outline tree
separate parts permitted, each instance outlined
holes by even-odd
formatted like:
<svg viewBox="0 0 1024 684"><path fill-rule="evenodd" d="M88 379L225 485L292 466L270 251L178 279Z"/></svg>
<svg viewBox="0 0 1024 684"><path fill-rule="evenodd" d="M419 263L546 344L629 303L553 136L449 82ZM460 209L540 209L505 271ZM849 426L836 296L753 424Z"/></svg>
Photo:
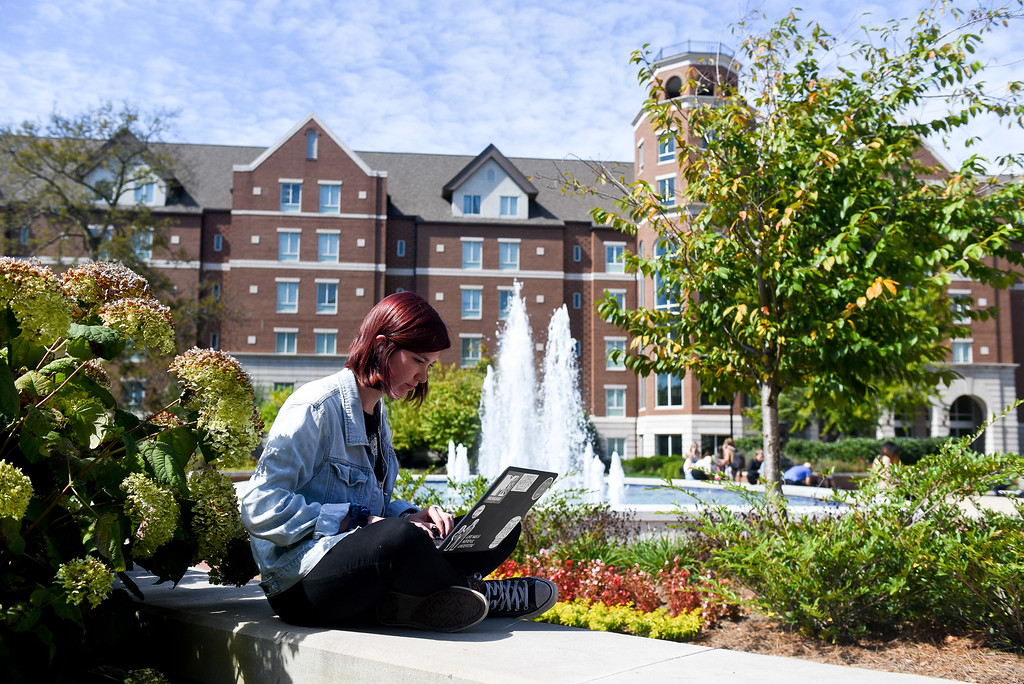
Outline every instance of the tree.
<svg viewBox="0 0 1024 684"><path fill-rule="evenodd" d="M45 255L61 258L85 257L91 260L118 260L146 277L157 292L161 291L142 255L156 247L168 247L163 237L163 223L151 210L152 194L163 182L167 193L174 193L171 158L155 152L152 146L167 130L169 114L145 114L128 104L119 107L108 103L69 118L55 111L46 123L26 121L17 126L0 127L0 179L3 191L3 221L8 242L4 253L24 255Z"/></svg>
<svg viewBox="0 0 1024 684"><path fill-rule="evenodd" d="M472 448L479 438L480 428L479 405L484 376L482 363L478 368L460 368L453 364L449 366L440 366L430 374L430 393L420 408L401 400L387 402L394 446L398 451L411 451L427 449L446 455L449 441Z"/></svg>
<svg viewBox="0 0 1024 684"><path fill-rule="evenodd" d="M626 267L651 278L677 305L666 309L621 310L612 297L598 303L599 314L631 335L631 348L619 355L636 373L693 373L708 394L731 397L737 391L760 396L767 481L779 482L779 395L787 387L803 387L803 400L821 413L848 403L876 404L879 392L930 387L954 374L944 366L948 340L963 332L945 291L955 276L1006 288L1015 278L1008 268L1022 262L1012 243L1021 239L1023 186L984 176L986 160L973 156L947 172L923 162L922 139L931 134L947 135L988 114L1018 129L1024 120L1021 84L1012 82L1000 96L988 95L980 78L986 67L970 58L984 35L1021 14L1004 9L965 13L944 1L922 11L916 21L862 28L862 37L846 46L813 21L802 25L793 13L743 44L741 60L747 63L737 85L724 84L716 103L681 107L682 98L666 99L645 52L633 54L652 93L644 108L659 130L674 138L682 168L679 198L691 214L666 210L649 183L634 182L613 212L593 210L597 221L631 233L646 222L660 237L654 254L627 254ZM945 103L940 113L915 119L919 103L935 100ZM1023 155L1008 155L995 161L1005 168L1020 168ZM994 311L972 309L971 317L988 317Z"/></svg>
<svg viewBox="0 0 1024 684"><path fill-rule="evenodd" d="M171 220L160 212L160 206L187 203L189 199L177 179L188 172L157 144L168 131L172 115L164 112L146 113L133 106L108 103L69 117L54 111L45 122L28 122L0 127L0 226L6 255L52 257L65 266L82 259L120 262L145 278L156 296L167 302L175 315L178 350L194 346L201 323L224 315L223 307L210 292L176 291L166 273L153 265L150 256L184 260L184 255L173 252L167 236ZM160 367L160 360L153 364L144 354L132 354L116 361L115 383L132 378L145 378L145 408L154 409L166 402L168 392L173 391Z"/></svg>

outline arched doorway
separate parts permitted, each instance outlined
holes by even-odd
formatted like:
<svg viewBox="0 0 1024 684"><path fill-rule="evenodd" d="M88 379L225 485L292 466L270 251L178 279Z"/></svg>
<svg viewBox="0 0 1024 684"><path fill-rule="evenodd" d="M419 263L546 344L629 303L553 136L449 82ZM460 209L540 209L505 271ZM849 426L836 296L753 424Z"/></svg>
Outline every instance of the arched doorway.
<svg viewBox="0 0 1024 684"><path fill-rule="evenodd" d="M949 416L950 435L955 437L968 436L974 434L980 428L984 421L984 410L980 402L967 395L961 395L950 405ZM985 453L985 435L981 434L972 444L972 448L979 453Z"/></svg>

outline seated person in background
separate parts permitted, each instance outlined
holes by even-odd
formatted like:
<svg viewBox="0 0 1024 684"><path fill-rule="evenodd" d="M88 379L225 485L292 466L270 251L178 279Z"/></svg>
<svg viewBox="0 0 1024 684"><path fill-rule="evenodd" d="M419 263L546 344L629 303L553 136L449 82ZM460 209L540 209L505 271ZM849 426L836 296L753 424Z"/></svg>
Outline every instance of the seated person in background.
<svg viewBox="0 0 1024 684"><path fill-rule="evenodd" d="M764 459L764 454L763 449L757 449L747 468L746 477L748 484L757 484L760 476L760 469Z"/></svg>
<svg viewBox="0 0 1024 684"><path fill-rule="evenodd" d="M715 471L715 465L713 455L709 452L705 452L703 456L692 466L691 473L694 480L707 480L712 478Z"/></svg>
<svg viewBox="0 0 1024 684"><path fill-rule="evenodd" d="M783 480L785 484L810 486L814 484L814 476L811 464L808 462L801 465L794 466L786 470L783 474Z"/></svg>
<svg viewBox="0 0 1024 684"><path fill-rule="evenodd" d="M872 465L872 470L879 472L880 476L887 486L892 484L892 470L894 466L902 465L899 446L891 441L887 441L882 446L879 454L875 459Z"/></svg>

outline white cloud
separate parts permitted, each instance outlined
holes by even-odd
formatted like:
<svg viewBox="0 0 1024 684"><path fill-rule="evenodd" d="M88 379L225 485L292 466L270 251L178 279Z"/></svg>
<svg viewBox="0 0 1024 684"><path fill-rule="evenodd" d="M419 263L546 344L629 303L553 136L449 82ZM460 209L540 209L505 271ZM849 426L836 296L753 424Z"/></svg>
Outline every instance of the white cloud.
<svg viewBox="0 0 1024 684"><path fill-rule="evenodd" d="M507 155L632 159L632 120L644 98L629 54L648 42L653 50L688 39L722 41L735 48L742 37L731 34L729 24L749 16L748 29L767 26L756 12L775 18L790 10L790 0L729 0L715 4L690 0L651 0L640 5L614 0L523 0L486 3L404 0L346 3L317 0L288 1L200 0L160 3L149 0L82 0L74 3L0 1L4 18L0 31L0 121L44 118L55 108L70 115L106 100L130 101L144 108L178 110L176 138L186 142L267 146L309 111L316 111L352 148L368 150L476 154L492 141ZM917 1L843 3L834 0L816 5L802 15L850 36L863 22L915 14ZM1008 33L986 43L984 54L1018 63L991 73L997 78L1021 77L1021 48ZM1020 131L1008 135L981 123L975 129L1001 149L1024 146Z"/></svg>

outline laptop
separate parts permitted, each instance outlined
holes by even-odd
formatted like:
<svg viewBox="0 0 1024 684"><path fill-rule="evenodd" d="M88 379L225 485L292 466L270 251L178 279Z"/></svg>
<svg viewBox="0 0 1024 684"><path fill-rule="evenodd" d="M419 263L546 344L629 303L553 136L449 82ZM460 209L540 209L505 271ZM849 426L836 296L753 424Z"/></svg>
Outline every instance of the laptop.
<svg viewBox="0 0 1024 684"><path fill-rule="evenodd" d="M495 548L507 537L530 509L549 488L557 477L557 473L514 466L510 466L494 481L486 492L474 505L445 538L438 540L438 548L444 553L455 553L477 551Z"/></svg>

